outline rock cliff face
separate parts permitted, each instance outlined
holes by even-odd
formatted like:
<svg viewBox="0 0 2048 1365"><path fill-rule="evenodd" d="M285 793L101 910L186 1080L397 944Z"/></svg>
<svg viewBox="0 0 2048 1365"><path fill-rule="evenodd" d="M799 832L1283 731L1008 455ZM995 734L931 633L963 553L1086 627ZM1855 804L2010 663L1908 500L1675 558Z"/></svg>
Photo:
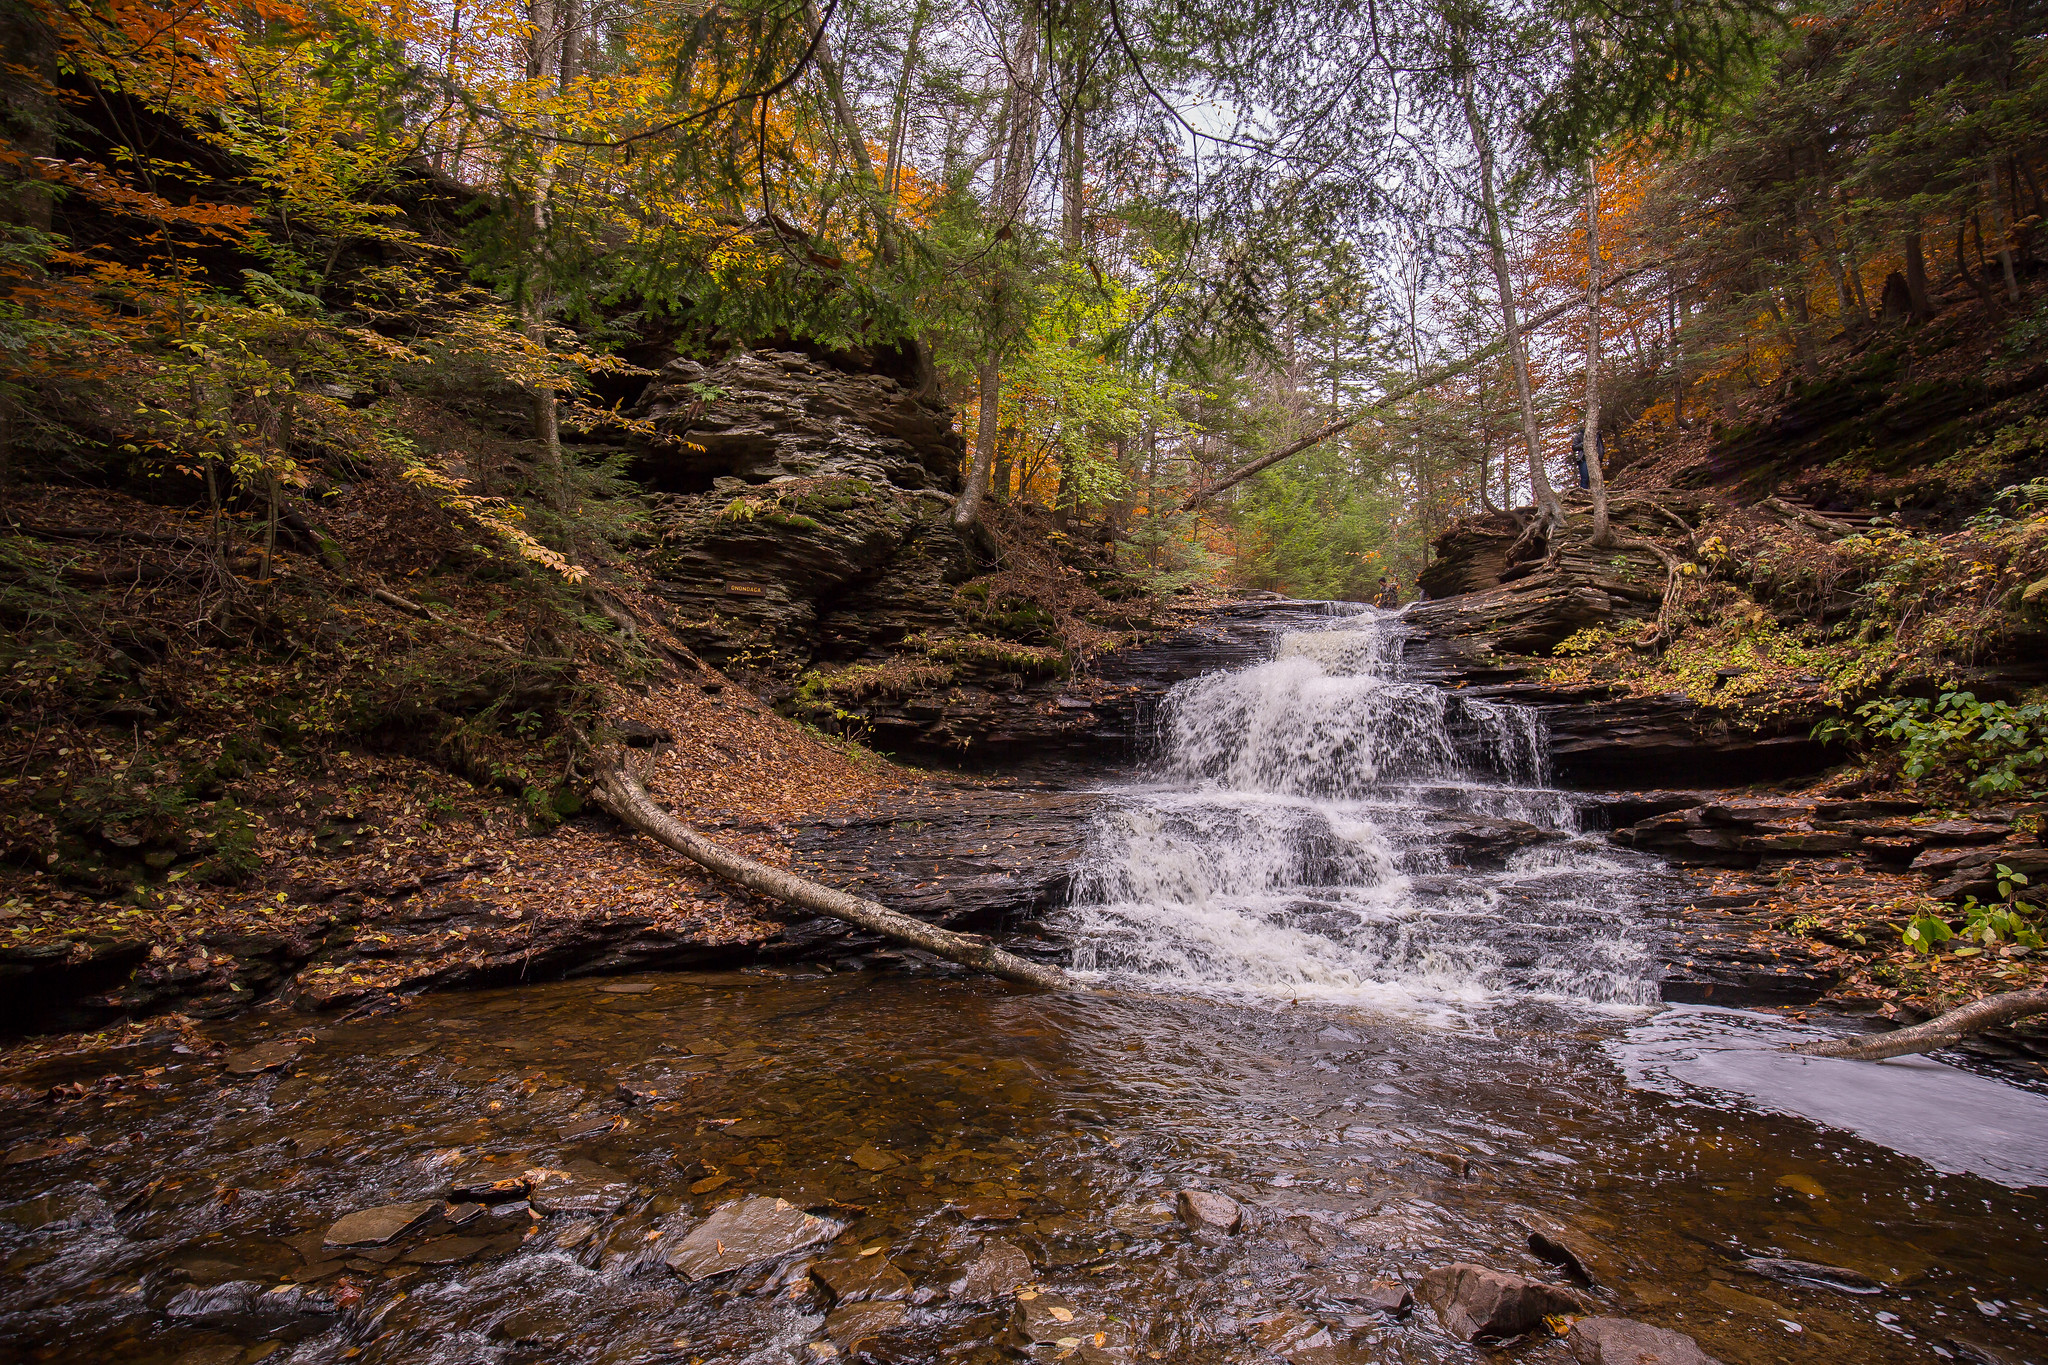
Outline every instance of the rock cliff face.
<svg viewBox="0 0 2048 1365"><path fill-rule="evenodd" d="M720 666L789 677L819 658L846 659L952 623L950 573L958 578L959 546L947 525L963 449L947 408L885 375L851 373L795 352L747 352L709 368L684 358L670 362L650 385L641 403L660 435L639 465L643 482L669 494L660 548L650 562L685 644Z"/></svg>
<svg viewBox="0 0 2048 1365"><path fill-rule="evenodd" d="M1676 764L1693 780L1745 782L1779 777L1825 765L1824 750L1809 738L1814 716L1794 705L1768 728L1743 730L1681 695L1629 696L1598 687L1546 685L1538 677L1542 657L1579 630L1595 627L1645 628L1657 617L1666 575L1659 561L1643 550L1594 549L1585 520L1574 520L1561 535L1558 554L1510 565L1506 557L1520 529L1512 517L1499 513L1461 521L1436 542L1436 559L1421 581L1431 599L1413 605L1406 615L1415 632L1405 654L1411 675L1481 697L1536 707L1545 714L1557 779L1578 786L1655 786L1667 782ZM1615 499L1615 525L1624 536L1669 526L1668 516L1696 519L1699 508L1684 496L1658 499L1659 511L1640 497Z"/></svg>

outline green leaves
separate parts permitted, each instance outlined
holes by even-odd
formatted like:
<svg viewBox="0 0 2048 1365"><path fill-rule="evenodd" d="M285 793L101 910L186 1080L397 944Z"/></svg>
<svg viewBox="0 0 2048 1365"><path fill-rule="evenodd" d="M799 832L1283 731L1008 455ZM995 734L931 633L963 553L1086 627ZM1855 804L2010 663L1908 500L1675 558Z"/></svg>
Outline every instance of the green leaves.
<svg viewBox="0 0 2048 1365"><path fill-rule="evenodd" d="M1937 945L1954 937L1953 932L1945 921L1930 915L1921 915L1913 918L1902 930L1902 938L1906 946L1919 953L1924 954L1933 952Z"/></svg>
<svg viewBox="0 0 2048 1365"><path fill-rule="evenodd" d="M1941 693L1938 698L1882 698L1863 705L1857 713L1865 729L1874 736L1903 745L1901 773L1910 782L1951 780L1960 783L1975 797L2015 796L2039 789L2048 773L2048 709L2037 703L2016 706L2002 701L1979 702L1972 692L1956 690Z"/></svg>

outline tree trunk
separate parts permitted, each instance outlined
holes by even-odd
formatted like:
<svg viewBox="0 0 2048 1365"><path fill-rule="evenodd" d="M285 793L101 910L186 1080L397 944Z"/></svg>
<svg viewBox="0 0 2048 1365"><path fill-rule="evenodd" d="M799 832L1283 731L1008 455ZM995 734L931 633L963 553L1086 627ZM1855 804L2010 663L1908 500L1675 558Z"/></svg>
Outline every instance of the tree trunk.
<svg viewBox="0 0 2048 1365"><path fill-rule="evenodd" d="M1490 138L1480 118L1467 75L1463 91L1464 110L1479 158L1483 207L1492 264L1500 300L1504 338L1510 353L1519 401L1533 495L1550 529L1563 525L1563 510L1544 470L1539 428L1533 402L1527 356L1520 325L1494 183L1494 158Z"/></svg>
<svg viewBox="0 0 2048 1365"><path fill-rule="evenodd" d="M1990 195L1989 201L1993 229L1997 243L1996 255L2001 267L2007 301L2017 303L2020 295L2009 238L1998 169L1995 160L1990 165L1988 178Z"/></svg>
<svg viewBox="0 0 2048 1365"><path fill-rule="evenodd" d="M907 39L903 63L894 99L883 181L883 193L889 204L889 211L893 213L907 138L910 90L914 75L920 41L929 10L929 0L918 0Z"/></svg>
<svg viewBox="0 0 2048 1365"><path fill-rule="evenodd" d="M977 367L978 404L976 444L964 486L955 506L953 521L956 530L967 531L976 524L981 501L991 478L998 438L1000 369L994 359L985 359Z"/></svg>
<svg viewBox="0 0 2048 1365"><path fill-rule="evenodd" d="M618 757L597 774L594 796L598 804L624 823L742 887L815 913L836 918L865 930L1007 980L1048 989L1066 988L1072 982L1060 968L1027 961L975 936L956 933L733 852L709 840L665 811Z"/></svg>
<svg viewBox="0 0 2048 1365"><path fill-rule="evenodd" d="M1791 1050L1803 1055L1868 1060L1876 1060L1931 1051L1951 1044L1968 1035L2024 1018L2048 1012L2048 988L1993 995L1954 1010L1919 1025L1882 1034L1795 1045Z"/></svg>
<svg viewBox="0 0 2048 1365"><path fill-rule="evenodd" d="M1922 234L1916 219L1914 231L1907 235L1905 244L1906 278L1912 314L1918 321L1927 321L1935 315L1929 292Z"/></svg>
<svg viewBox="0 0 2048 1365"><path fill-rule="evenodd" d="M1600 415L1601 320L1600 313L1602 270L1599 230L1599 197L1596 163L1589 157L1587 164L1588 184L1586 194L1588 279L1587 294L1588 338L1586 360L1586 393L1582 440L1593 504L1592 546L1606 549L1612 542L1599 439Z"/></svg>

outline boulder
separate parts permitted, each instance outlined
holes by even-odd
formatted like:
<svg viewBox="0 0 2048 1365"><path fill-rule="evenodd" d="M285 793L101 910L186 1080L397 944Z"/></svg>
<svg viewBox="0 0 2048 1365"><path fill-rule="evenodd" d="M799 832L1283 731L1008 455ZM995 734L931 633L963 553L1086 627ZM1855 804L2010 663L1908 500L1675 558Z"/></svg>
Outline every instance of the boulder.
<svg viewBox="0 0 2048 1365"><path fill-rule="evenodd" d="M1427 1271L1417 1286L1417 1298L1433 1309L1447 1332L1466 1342L1483 1337L1512 1337L1535 1329L1550 1315L1587 1312L1591 1304L1574 1290L1471 1264L1457 1263Z"/></svg>
<svg viewBox="0 0 2048 1365"><path fill-rule="evenodd" d="M1719 1365L1718 1361L1704 1353L1691 1336L1632 1320L1608 1317L1588 1317L1574 1322L1567 1336L1567 1345L1578 1365Z"/></svg>

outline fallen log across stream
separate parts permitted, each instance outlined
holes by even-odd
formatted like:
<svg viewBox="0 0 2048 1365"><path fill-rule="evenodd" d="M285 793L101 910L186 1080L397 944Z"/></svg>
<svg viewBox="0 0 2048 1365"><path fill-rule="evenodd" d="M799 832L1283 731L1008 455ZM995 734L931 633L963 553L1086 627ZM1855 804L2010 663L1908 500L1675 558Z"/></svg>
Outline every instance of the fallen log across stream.
<svg viewBox="0 0 2048 1365"><path fill-rule="evenodd" d="M598 804L620 821L739 885L814 913L836 918L883 937L1016 983L1061 990L1072 984L1064 970L1016 956L975 935L957 933L736 853L708 839L663 809L621 759L615 759L600 769L593 790Z"/></svg>
<svg viewBox="0 0 2048 1365"><path fill-rule="evenodd" d="M1943 1014L1922 1024L1881 1034L1795 1045L1791 1050L1803 1055L1864 1060L1876 1060L1931 1051L1951 1044L1968 1035L2023 1018L2048 1013L2048 988L1992 995Z"/></svg>

